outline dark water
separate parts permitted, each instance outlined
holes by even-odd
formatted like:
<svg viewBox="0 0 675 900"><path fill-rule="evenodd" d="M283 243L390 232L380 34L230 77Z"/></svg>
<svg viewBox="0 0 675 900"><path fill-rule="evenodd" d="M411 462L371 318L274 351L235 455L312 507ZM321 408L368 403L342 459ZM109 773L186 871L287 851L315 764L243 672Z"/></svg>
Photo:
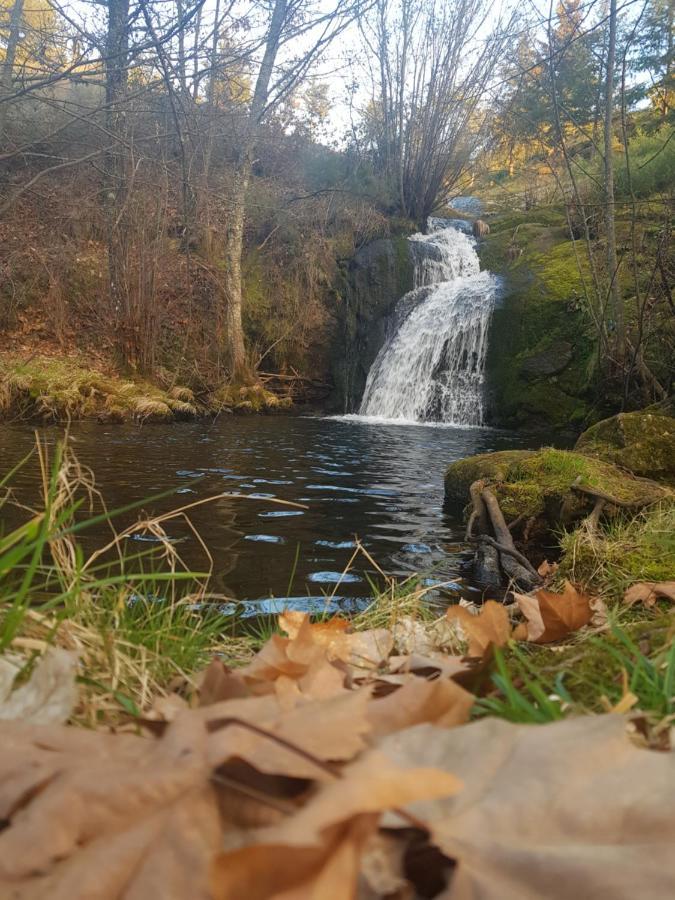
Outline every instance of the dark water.
<svg viewBox="0 0 675 900"><path fill-rule="evenodd" d="M373 568L363 556L356 559L348 575L339 579L353 552L357 536L386 573L403 575L415 570L427 572L430 579L445 580L459 578L462 528L458 512L443 509L443 472L448 463L468 455L497 449L539 445L533 437L489 429L382 425L360 421L291 417L227 417L217 421L135 427L81 423L71 426L71 437L79 460L92 468L110 509L174 488L178 494L148 505L147 511L156 512L224 492L238 496L219 498L190 512L191 520L208 545L215 560L214 590L240 601L290 597L279 604L262 604L265 608L293 605L304 609L314 597L318 606L325 606L325 595L333 595L333 605L353 609L372 592L366 577ZM34 445L33 430L25 427L0 427L0 467L4 473ZM186 525L174 521L168 530L180 542L180 554L195 568L203 569L205 562L198 543ZM35 499L38 485L37 465L33 459L14 479L15 494L22 500ZM307 505L303 511L272 503L275 498ZM41 433L52 443L61 435L59 429L46 429ZM110 534L102 530L88 539L103 541ZM130 514L122 517L119 525L129 524ZM251 612L261 604L244 604Z"/></svg>

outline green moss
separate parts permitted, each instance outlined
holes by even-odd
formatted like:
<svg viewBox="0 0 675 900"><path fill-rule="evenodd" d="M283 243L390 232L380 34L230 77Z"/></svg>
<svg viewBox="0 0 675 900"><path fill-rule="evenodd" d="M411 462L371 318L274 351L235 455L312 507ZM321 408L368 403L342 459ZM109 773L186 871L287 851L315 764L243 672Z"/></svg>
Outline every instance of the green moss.
<svg viewBox="0 0 675 900"><path fill-rule="evenodd" d="M193 404L179 399L188 389L176 388L170 394L146 380L129 380L91 368L82 359L36 356L25 362L11 356L0 357L0 417L31 419L59 422L89 417L98 417L110 423L133 419L140 421L171 421L176 414L181 418L198 409Z"/></svg>
<svg viewBox="0 0 675 900"><path fill-rule="evenodd" d="M612 464L579 453L549 448L544 448L536 452L524 451L504 451L492 454L485 454L458 461L448 468L445 481L446 496L457 501L468 501L468 487L475 479L482 479L493 486L506 518L527 517L541 518L551 526L578 518L587 512L589 500L571 489L573 484L595 488L623 502L655 502L670 493L655 483L635 479Z"/></svg>
<svg viewBox="0 0 675 900"><path fill-rule="evenodd" d="M645 411L619 414L596 424L583 433L577 441L576 449L614 463L628 469L637 474L675 482L675 418L657 412L653 413Z"/></svg>
<svg viewBox="0 0 675 900"><path fill-rule="evenodd" d="M606 522L601 532L591 537L582 529L564 534L561 544L565 554L561 564L561 574L596 591L611 597L621 598L628 587L638 581L666 581L675 579L675 501L666 499L634 516L622 516Z"/></svg>
<svg viewBox="0 0 675 900"><path fill-rule="evenodd" d="M504 423L547 425L558 428L585 423L591 415L595 366L595 345L590 324L584 313L582 281L573 245L567 236L563 211L552 208L510 217L494 223L494 231L483 244L481 254L483 266L502 274L506 285L505 295L493 318L487 366L488 381L497 420Z"/></svg>

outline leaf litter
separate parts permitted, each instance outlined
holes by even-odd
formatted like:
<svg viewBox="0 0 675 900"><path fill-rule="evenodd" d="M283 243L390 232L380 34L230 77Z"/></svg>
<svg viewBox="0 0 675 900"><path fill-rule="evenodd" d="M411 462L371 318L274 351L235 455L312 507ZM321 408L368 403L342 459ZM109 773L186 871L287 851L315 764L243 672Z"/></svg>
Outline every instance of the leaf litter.
<svg viewBox="0 0 675 900"><path fill-rule="evenodd" d="M352 633L349 622L338 618L313 624L305 614L286 613L279 619L283 634L274 634L248 665L232 671L217 659L202 673L192 694L161 697L147 716L114 733L65 726L66 706L53 703L55 678L44 695L44 710L59 709L58 715L41 719L33 704L32 720L0 722L0 896L15 900L145 898L230 900L369 900L443 896L452 900L554 896L662 897L675 876L673 804L675 800L675 753L650 750L631 739L626 719L616 714L565 720L548 725L521 726L490 718L467 724L476 697L467 688L475 672L489 664L491 651L515 638L508 610L489 601L477 615L456 607L443 620L462 637L468 655L448 655L433 640L409 655L386 628ZM519 605L526 617L528 640L555 640L592 621L592 600L569 585L560 596L542 589ZM47 654L23 685L2 682L4 711L50 662ZM61 677L65 695L74 689L74 661Z"/></svg>

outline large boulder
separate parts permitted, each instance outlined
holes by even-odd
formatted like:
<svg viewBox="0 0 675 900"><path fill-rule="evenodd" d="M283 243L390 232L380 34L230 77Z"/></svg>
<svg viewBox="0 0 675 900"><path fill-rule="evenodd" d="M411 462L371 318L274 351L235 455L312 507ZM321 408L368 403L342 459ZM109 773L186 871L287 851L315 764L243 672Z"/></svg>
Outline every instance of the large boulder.
<svg viewBox="0 0 675 900"><path fill-rule="evenodd" d="M673 496L671 489L652 481L636 478L613 464L578 452L543 448L538 451L515 450L484 454L461 460L450 465L445 478L446 498L456 502L469 503L469 486L479 478L492 487L507 520L519 519L531 523L528 530L548 530L577 521L592 510L597 492L618 502L615 508L638 508Z"/></svg>
<svg viewBox="0 0 675 900"><path fill-rule="evenodd" d="M621 413L597 423L584 432L577 441L575 450L613 463L641 476L675 482L675 418L656 412L644 411L640 412Z"/></svg>

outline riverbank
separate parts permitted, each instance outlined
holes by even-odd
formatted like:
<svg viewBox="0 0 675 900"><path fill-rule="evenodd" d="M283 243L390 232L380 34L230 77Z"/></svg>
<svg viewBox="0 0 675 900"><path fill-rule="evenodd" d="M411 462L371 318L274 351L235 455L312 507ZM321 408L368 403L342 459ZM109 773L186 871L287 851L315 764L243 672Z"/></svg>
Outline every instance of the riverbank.
<svg viewBox="0 0 675 900"><path fill-rule="evenodd" d="M0 353L0 421L36 421L44 423L64 423L80 419L94 419L106 423L138 422L169 422L230 413L274 412L288 409L293 405L290 396L273 393L259 384L248 387L234 388L226 384L215 388L191 388L175 382L170 373L158 373L161 383L138 377L125 377L101 361L96 365L89 359L75 355L55 356L38 353L23 356Z"/></svg>
<svg viewBox="0 0 675 900"><path fill-rule="evenodd" d="M637 509L617 510L591 524L582 512L563 534L557 563L549 555L540 566L541 586L525 594L506 594L506 603L461 601L446 610L437 593L438 572L422 571L403 577L387 577L366 549L355 543L341 576L347 583L363 557L382 576L369 601L347 620L316 609L314 618L355 634L386 630L378 672L399 664L401 655L414 656L418 664L448 672L475 695L465 711L468 718L480 718L487 713L514 721L545 722L628 703L657 726L675 710L672 685L675 678L673 565L675 561L675 494L663 487L660 495ZM144 514L127 526L107 517L108 538L88 542L87 531L95 531L100 517L76 518L76 510L97 491L90 471L78 461L71 448L61 445L50 460L45 445L37 444L43 476L43 504L0 539L0 649L15 661L23 659L28 671L53 646L77 654L78 698L68 715L75 723L100 728L148 716L165 697L194 695L200 686L200 673L214 655L232 668L246 665L280 629L277 616L269 612L242 618L236 604L223 603L211 555L206 552L201 573L188 566L174 528L200 506L218 506L218 496L196 501L160 514ZM544 499L560 489L560 476L571 471L559 461L535 467ZM498 475L497 497L513 482L527 488L521 471ZM552 458L577 456L563 451L539 451ZM469 657L485 657L474 676ZM514 494L532 502L531 491ZM0 507L12 502L6 493ZM556 482L548 484L544 469ZM532 460L539 455L522 451Z"/></svg>

